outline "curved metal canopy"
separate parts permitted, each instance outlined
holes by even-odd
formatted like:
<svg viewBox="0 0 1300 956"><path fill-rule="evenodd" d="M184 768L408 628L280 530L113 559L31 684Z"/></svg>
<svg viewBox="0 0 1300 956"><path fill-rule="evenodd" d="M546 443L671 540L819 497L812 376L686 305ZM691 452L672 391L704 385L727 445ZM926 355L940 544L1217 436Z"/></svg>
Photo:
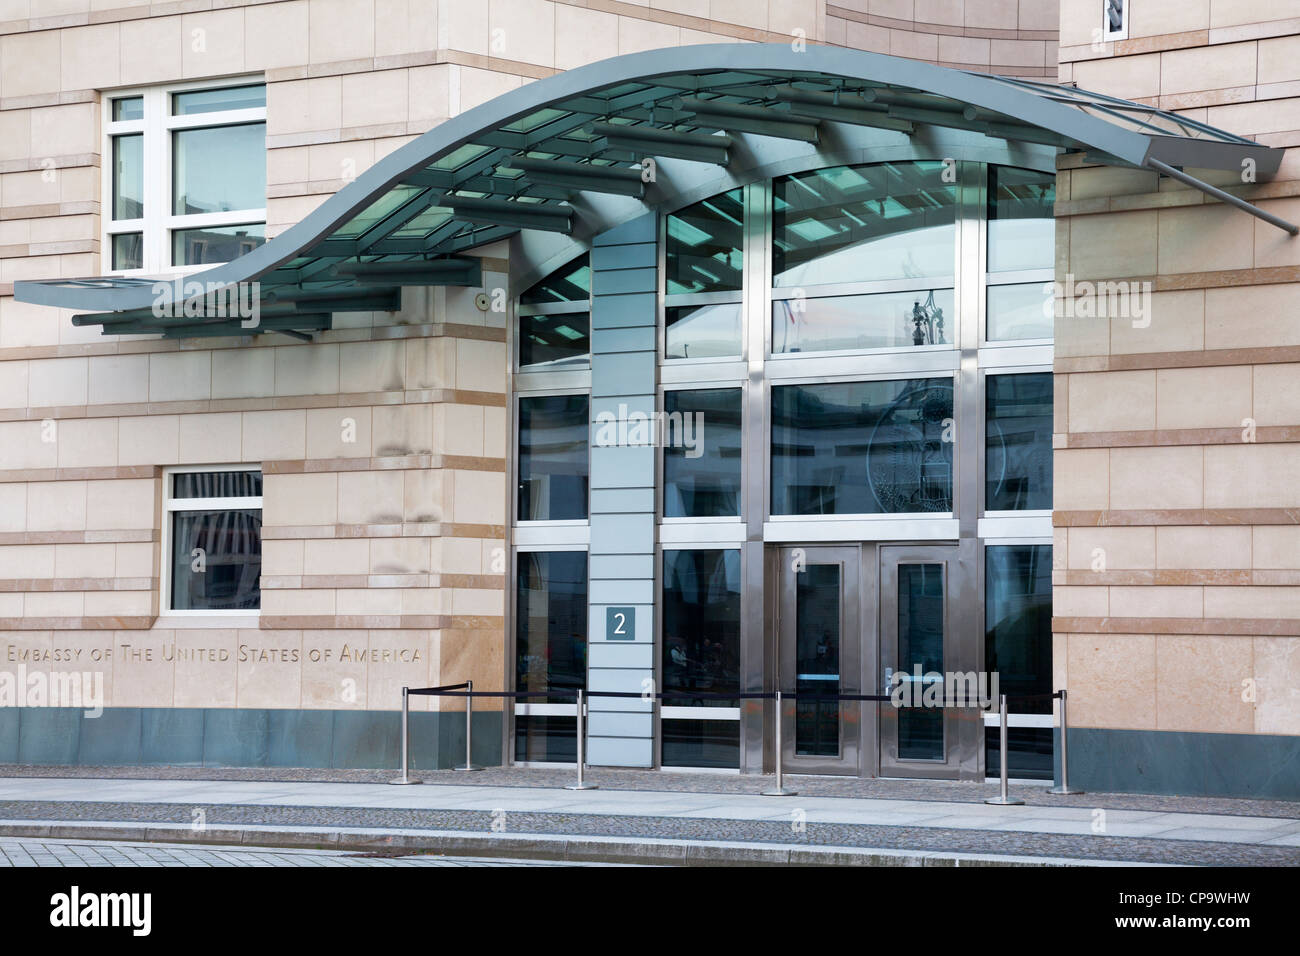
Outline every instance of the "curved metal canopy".
<svg viewBox="0 0 1300 956"><path fill-rule="evenodd" d="M1068 87L956 70L864 51L814 45L799 51L786 44L722 44L663 49L616 57L537 80L450 119L387 156L284 233L234 261L186 276L184 284L129 276L15 283L15 296L25 302L105 313L73 317L78 325L101 324L105 334L161 333L170 337L311 331L329 327L332 312L394 308L404 285L478 284L477 261L456 254L526 229L581 235L584 211L592 194L623 197L629 218L670 199L642 181L641 162L647 158L727 166L737 138L756 136L817 143L836 124L876 128L906 138L927 127L952 127L999 139L1084 151L1095 161L1139 167L1239 170L1248 159L1262 181L1276 172L1283 152L1153 107ZM194 296L195 282L210 290L258 281L263 322L251 330Z"/></svg>

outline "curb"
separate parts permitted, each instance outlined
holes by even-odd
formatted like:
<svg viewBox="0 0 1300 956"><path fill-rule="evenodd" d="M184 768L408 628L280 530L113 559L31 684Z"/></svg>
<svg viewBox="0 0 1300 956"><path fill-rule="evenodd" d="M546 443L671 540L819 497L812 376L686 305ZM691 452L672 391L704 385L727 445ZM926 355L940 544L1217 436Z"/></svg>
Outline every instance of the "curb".
<svg viewBox="0 0 1300 956"><path fill-rule="evenodd" d="M268 826L210 827L198 831L185 824L43 821L0 821L0 838L34 838L330 850L362 853L400 851L523 860L532 859L578 863L619 863L664 866L767 866L990 867L1162 866L1135 862L1070 858L741 842L537 834L524 836L444 830L393 830L362 828L330 828L308 829Z"/></svg>

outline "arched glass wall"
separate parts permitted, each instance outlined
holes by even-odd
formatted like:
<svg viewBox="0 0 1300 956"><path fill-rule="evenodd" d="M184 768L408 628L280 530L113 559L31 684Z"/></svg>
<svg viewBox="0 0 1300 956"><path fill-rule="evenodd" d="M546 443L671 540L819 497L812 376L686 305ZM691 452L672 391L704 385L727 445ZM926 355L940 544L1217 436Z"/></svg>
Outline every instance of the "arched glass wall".
<svg viewBox="0 0 1300 956"><path fill-rule="evenodd" d="M984 619L982 659L1024 694L1050 689L1050 636L1053 220L1054 172L947 160L876 163L801 171L732 189L661 217L659 408L669 415L698 416L707 432L697 448L663 447L655 464L659 532L656 667L663 690L735 692L771 664L759 659L767 604L746 602L751 588L764 586L755 532L768 548L799 541L885 542L979 540L979 604L961 611ZM530 288L519 300L514 381L517 501L512 526L519 601L545 571L541 556L584 550L584 511L573 507L573 496L586 493L587 450L579 439L587 415L590 272L585 255ZM664 700L657 755L664 766L736 767L744 764L739 700ZM1014 722L1012 767L1024 775L1051 775L1050 709L1028 707ZM572 707L520 706L515 741L561 715L571 733ZM537 642L516 608L516 660ZM517 760L552 751L518 744Z"/></svg>

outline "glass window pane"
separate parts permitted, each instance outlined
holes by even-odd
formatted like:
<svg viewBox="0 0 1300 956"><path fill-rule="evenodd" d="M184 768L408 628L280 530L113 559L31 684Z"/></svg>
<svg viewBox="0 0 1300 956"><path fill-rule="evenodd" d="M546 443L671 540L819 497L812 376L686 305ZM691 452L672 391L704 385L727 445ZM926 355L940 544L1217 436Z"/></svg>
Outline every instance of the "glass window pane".
<svg viewBox="0 0 1300 956"><path fill-rule="evenodd" d="M954 318L954 296L951 288L923 292L892 293L858 296L800 297L773 301L772 353L776 354L848 349L858 350L934 346L953 346L955 337Z"/></svg>
<svg viewBox="0 0 1300 956"><path fill-rule="evenodd" d="M266 176L265 123L256 123L173 131L173 215L183 215L263 208L266 204Z"/></svg>
<svg viewBox="0 0 1300 956"><path fill-rule="evenodd" d="M664 508L664 517L711 517L740 515L741 476L742 461L741 418L741 389L706 389L666 392L664 398Z"/></svg>
<svg viewBox="0 0 1300 956"><path fill-rule="evenodd" d="M261 509L236 509L207 512L175 512L172 517L172 610L223 610L256 609L260 607L261 531Z"/></svg>
<svg viewBox="0 0 1300 956"><path fill-rule="evenodd" d="M796 693L800 695L834 695L840 692L841 598L841 566L837 564L810 564L796 576L796 616L795 625ZM803 699L795 703L795 751L801 755L838 756L840 751L839 730L839 702Z"/></svg>
<svg viewBox="0 0 1300 956"><path fill-rule="evenodd" d="M988 194L988 269L995 272L1045 268L1053 268L1055 231L1053 215L1055 192L1055 174L1002 166L989 166Z"/></svg>
<svg viewBox="0 0 1300 956"><path fill-rule="evenodd" d="M785 287L929 276L947 276L955 274L956 183L944 182L945 164L938 162L910 162L824 169L778 178L773 181L773 260L774 286Z"/></svg>
<svg viewBox="0 0 1300 956"><path fill-rule="evenodd" d="M239 109L262 108L266 107L266 89L263 84L177 93L172 95L172 107L173 115L183 115Z"/></svg>
<svg viewBox="0 0 1300 956"><path fill-rule="evenodd" d="M112 101L112 121L128 121L139 120L143 118L143 97L121 97Z"/></svg>
<svg viewBox="0 0 1300 956"><path fill-rule="evenodd" d="M528 702L573 703L572 692L585 687L587 666L587 621L588 609L587 556L584 551L517 553L516 625L516 690L562 692L553 697L529 698ZM522 716L516 718L516 759L527 761L572 761L576 759L574 716Z"/></svg>
<svg viewBox="0 0 1300 956"><path fill-rule="evenodd" d="M1017 375L991 375L986 378L986 511L1023 510L1049 510L1052 506L1053 375L1049 372Z"/></svg>
<svg viewBox="0 0 1300 956"><path fill-rule="evenodd" d="M521 367L586 365L589 360L590 348L590 315L586 312L544 315L520 315L519 320L519 359Z"/></svg>
<svg viewBox="0 0 1300 956"><path fill-rule="evenodd" d="M691 206L669 216L667 222L666 263L666 294L738 290L742 289L743 190L735 189Z"/></svg>
<svg viewBox="0 0 1300 956"><path fill-rule="evenodd" d="M1055 303L1053 282L989 286L987 290L987 318L986 340L991 342L1033 339L1052 339L1054 332L1053 326Z"/></svg>
<svg viewBox="0 0 1300 956"><path fill-rule="evenodd" d="M663 588L663 651L664 693L740 693L740 605L741 583L739 550L690 550L665 550ZM738 699L697 700L665 697L665 706L720 707L737 707Z"/></svg>
<svg viewBox="0 0 1300 956"><path fill-rule="evenodd" d="M899 669L906 679L914 680L918 669L924 682L928 675L937 674L942 682L945 669L944 646L944 566L940 564L898 564L898 619L897 624ZM944 759L943 709L935 707L901 707L898 713L898 756L903 759L929 759L940 760ZM924 687L912 687L913 700L924 694Z"/></svg>
<svg viewBox="0 0 1300 956"><path fill-rule="evenodd" d="M949 377L910 380L778 386L772 388L772 514L854 514L952 511L953 425L953 383Z"/></svg>
<svg viewBox="0 0 1300 956"><path fill-rule="evenodd" d="M1051 626L1052 604L1052 547L1045 545L988 546L985 550L985 670L998 676L998 691L1012 696L1046 694L1052 691L1052 645ZM1011 775L1023 778L1051 779L1053 775L1052 733L1050 728L1018 728L1022 730L1040 730L1039 734L1009 734L1008 762ZM1017 713L1051 714L1051 700L1019 701L1014 708ZM996 767L1000 758L996 728L989 728L988 767Z"/></svg>
<svg viewBox="0 0 1300 956"><path fill-rule="evenodd" d="M520 296L520 304L532 305L562 302L589 302L591 287L591 273L588 255L582 255L532 286Z"/></svg>
<svg viewBox="0 0 1300 956"><path fill-rule="evenodd" d="M669 359L736 357L742 354L742 308L740 303L721 303L701 306L671 307L666 309L665 355Z"/></svg>
<svg viewBox="0 0 1300 956"><path fill-rule="evenodd" d="M661 724L662 740L662 765L668 767L739 768L740 722L735 720L664 719Z"/></svg>
<svg viewBox="0 0 1300 956"><path fill-rule="evenodd" d="M135 219L143 216L143 134L134 134L113 137L113 220Z"/></svg>
<svg viewBox="0 0 1300 956"><path fill-rule="evenodd" d="M172 497L177 499L241 497L260 497L263 493L263 476L261 471L215 471L211 472L188 472L173 475Z"/></svg>
<svg viewBox="0 0 1300 956"><path fill-rule="evenodd" d="M519 399L518 521L586 519L588 512L588 438L590 433L589 400L587 395L557 395Z"/></svg>
<svg viewBox="0 0 1300 956"><path fill-rule="evenodd" d="M127 233L112 235L112 270L130 270L143 268L143 233Z"/></svg>
<svg viewBox="0 0 1300 956"><path fill-rule="evenodd" d="M252 251L265 242L265 226L260 224L220 227L209 227L173 231L173 264L179 266L229 262Z"/></svg>

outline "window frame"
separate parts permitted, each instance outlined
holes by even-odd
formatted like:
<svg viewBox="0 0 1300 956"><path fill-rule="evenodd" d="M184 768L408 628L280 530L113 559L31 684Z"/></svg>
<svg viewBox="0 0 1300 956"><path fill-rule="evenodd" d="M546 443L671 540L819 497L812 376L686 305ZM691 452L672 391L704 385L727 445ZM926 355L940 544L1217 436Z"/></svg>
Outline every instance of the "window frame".
<svg viewBox="0 0 1300 956"><path fill-rule="evenodd" d="M101 176L101 269L104 275L185 275L211 267L215 263L176 265L173 260L173 233L196 228L267 224L267 208L265 196L261 207L224 212L173 215L173 133L180 130L267 123L267 107L172 115L171 101L173 94L251 86L266 86L264 77L260 75L113 90L102 95L103 129ZM114 177L113 149L116 136L142 134L143 217L116 221L112 216ZM137 233L142 234L142 266L138 269L114 269L113 244L115 236ZM115 101L137 97L142 98L142 119L117 121L112 118Z"/></svg>
<svg viewBox="0 0 1300 956"><path fill-rule="evenodd" d="M237 618L259 618L262 610L260 599L258 608L224 609L172 609L173 514L187 512L206 512L255 508L264 513L264 495L258 496L207 498L174 498L174 477L178 475L211 472L257 472L266 478L262 464L241 464L167 466L162 469L161 522L159 574L159 618L170 617L198 618L202 617ZM259 550L264 540L259 538Z"/></svg>

